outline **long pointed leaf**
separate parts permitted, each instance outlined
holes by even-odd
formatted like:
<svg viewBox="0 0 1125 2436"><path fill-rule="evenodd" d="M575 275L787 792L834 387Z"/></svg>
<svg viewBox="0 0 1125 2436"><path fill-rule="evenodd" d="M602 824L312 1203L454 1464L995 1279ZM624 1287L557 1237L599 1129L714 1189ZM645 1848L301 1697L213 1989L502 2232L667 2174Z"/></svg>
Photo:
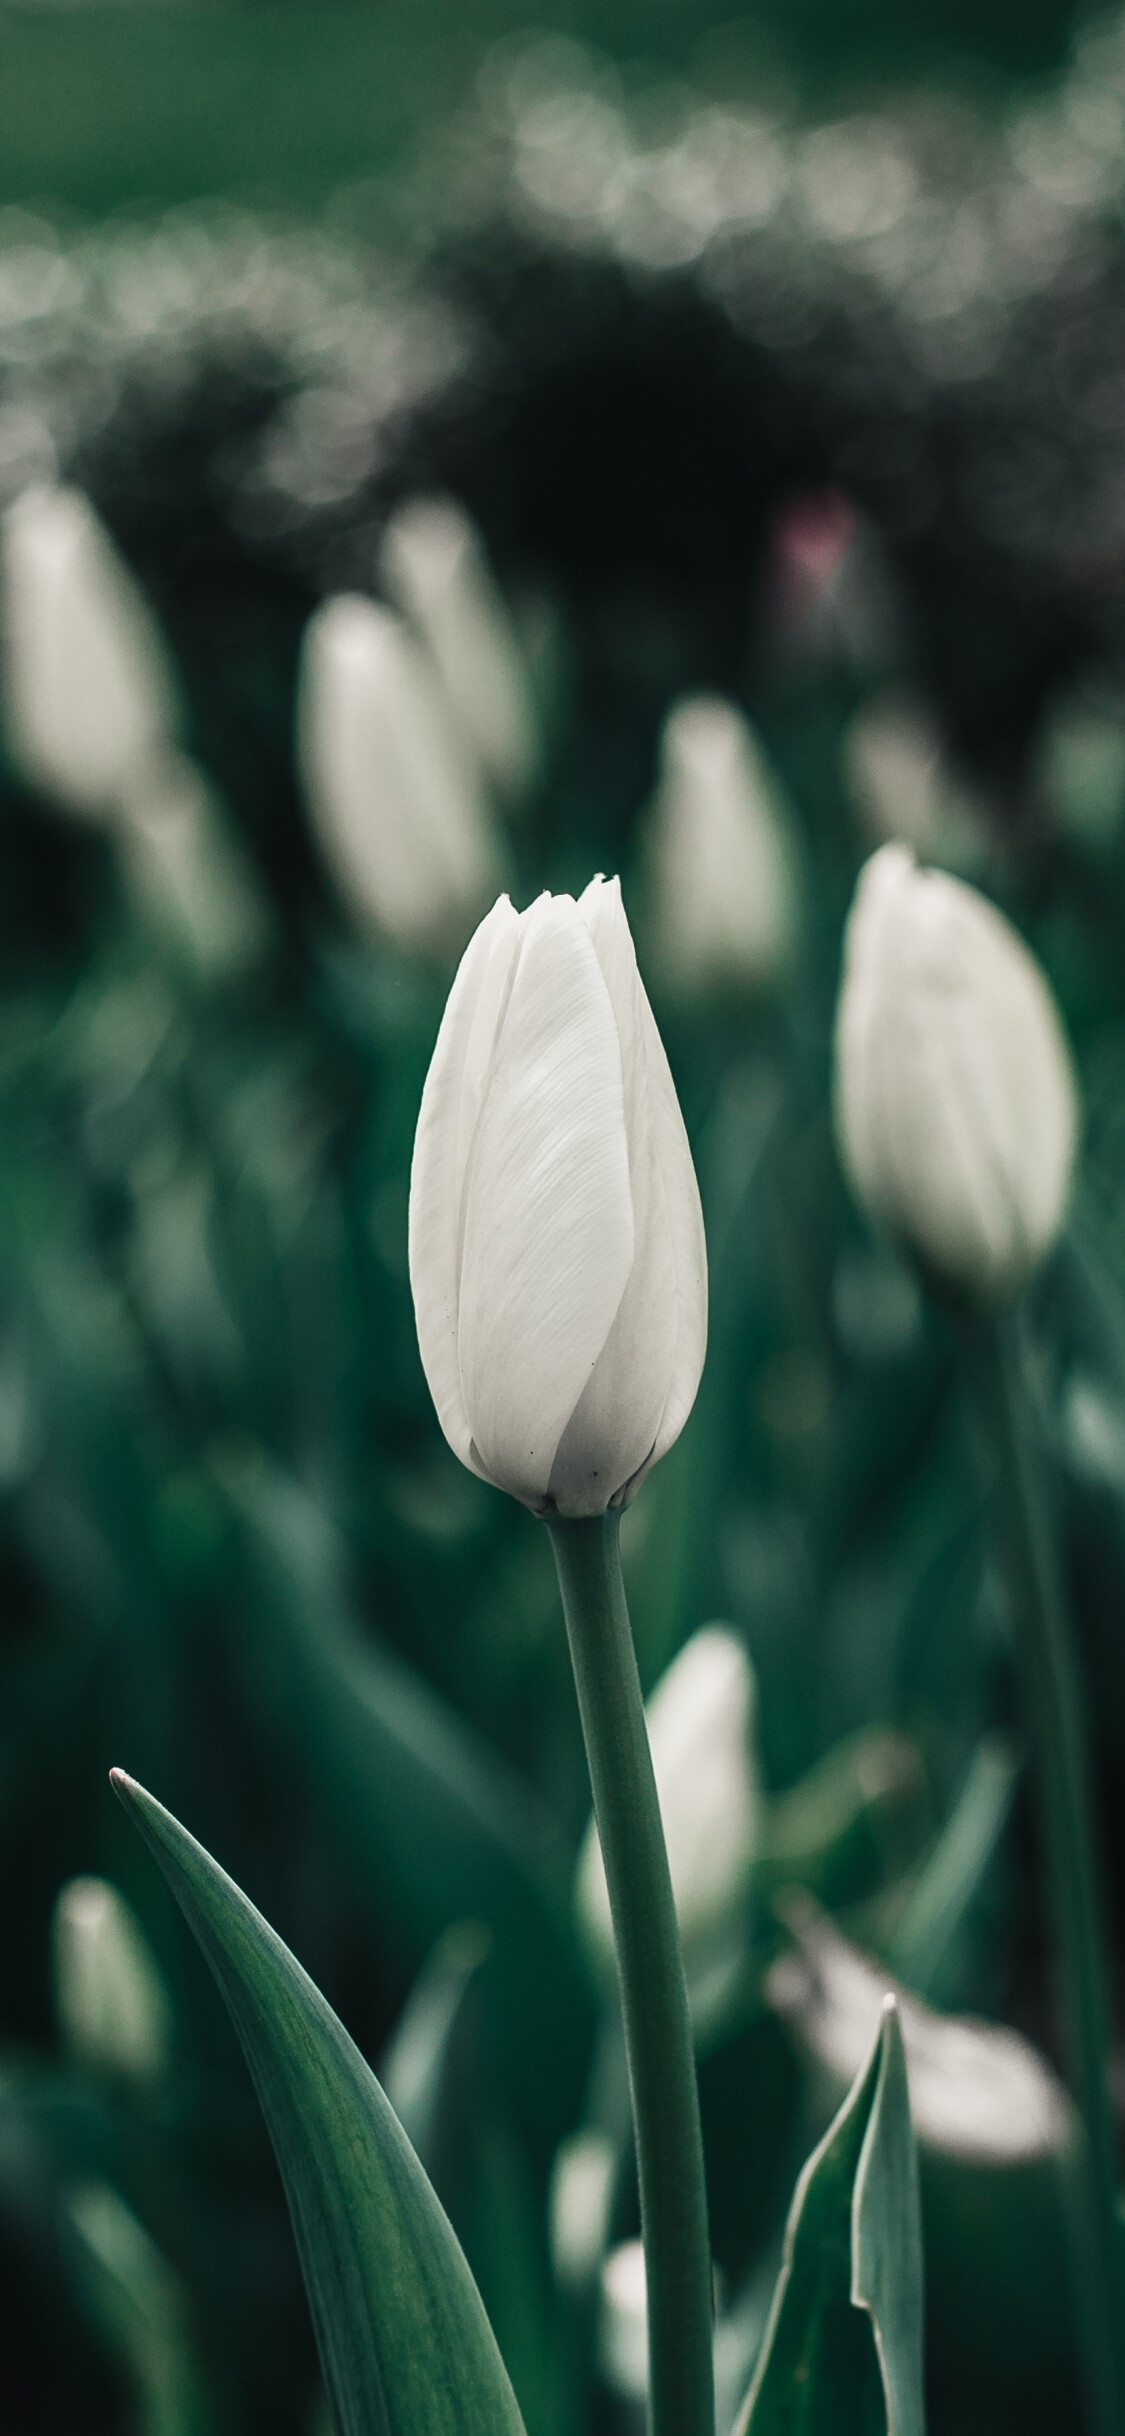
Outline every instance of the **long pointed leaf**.
<svg viewBox="0 0 1125 2436"><path fill-rule="evenodd" d="M923 2436L921 2239L917 2171L900 2025L895 2001L889 1997L875 2045L839 2112L799 2176L787 2226L782 2266L758 2365L735 2436Z"/></svg>
<svg viewBox="0 0 1125 2436"><path fill-rule="evenodd" d="M338 2436L524 2436L520 2414L475 2284L454 2233L376 2078L316 1987L248 1900L188 1832L132 1779L114 1770L112 1782L152 1848L216 1977L242 2044L282 2171Z"/></svg>

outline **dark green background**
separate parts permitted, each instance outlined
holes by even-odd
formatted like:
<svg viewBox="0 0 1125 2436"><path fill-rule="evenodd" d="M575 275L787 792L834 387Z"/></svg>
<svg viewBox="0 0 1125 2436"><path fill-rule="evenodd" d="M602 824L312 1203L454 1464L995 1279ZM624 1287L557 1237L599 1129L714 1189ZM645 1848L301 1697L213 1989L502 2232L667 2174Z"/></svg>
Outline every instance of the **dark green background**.
<svg viewBox="0 0 1125 2436"><path fill-rule="evenodd" d="M648 57L708 81L752 78L757 57L783 64L804 103L819 108L876 84L924 75L997 95L1009 77L1046 73L1063 62L1075 11L1060 0L912 0L808 0L736 20L724 0L686 6L682 0L554 0L548 9L530 0L386 0L378 6L0 8L0 199L52 198L84 211L225 192L252 198L318 202L336 183L394 167L428 119L461 93L484 46L501 36L543 23L630 61Z"/></svg>

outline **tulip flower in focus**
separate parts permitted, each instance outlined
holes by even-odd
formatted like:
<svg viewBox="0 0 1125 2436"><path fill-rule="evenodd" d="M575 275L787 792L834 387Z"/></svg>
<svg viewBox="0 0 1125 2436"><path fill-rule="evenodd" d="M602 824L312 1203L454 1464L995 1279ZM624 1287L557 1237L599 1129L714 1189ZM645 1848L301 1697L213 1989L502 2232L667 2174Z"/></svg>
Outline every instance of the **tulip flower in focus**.
<svg viewBox="0 0 1125 2436"><path fill-rule="evenodd" d="M520 643L473 522L454 500L443 498L416 498L400 506L384 531L379 566L380 577L397 608L411 621L426 644L460 728L475 751L486 777L504 794L518 796L526 790L535 775L538 748L529 682Z"/></svg>
<svg viewBox="0 0 1125 2436"><path fill-rule="evenodd" d="M171 2040L171 2003L161 1970L130 1904L113 1884L97 1877L78 1877L65 1884L57 1900L52 1925L52 1953L56 2011L64 2038L76 2062L89 2069L144 2079L157 2078L168 2063Z"/></svg>
<svg viewBox="0 0 1125 2436"><path fill-rule="evenodd" d="M1070 1055L1049 986L1025 945L1002 915L968 885L944 873L920 870L906 847L889 844L872 857L861 874L847 927L835 1046L835 1116L841 1158L860 1202L943 1285L981 1305L996 1305L1020 1292L1052 1245L1064 1220L1078 1129L1078 1104Z"/></svg>
<svg viewBox="0 0 1125 2436"><path fill-rule="evenodd" d="M646 1705L646 1718L696 2031L718 2012L743 1959L752 1870L759 1841L761 1800L754 1755L756 1687L744 1644L730 1630L714 1624L695 1633L665 1673ZM591 1818L579 1860L576 1891L580 1926L604 1977L613 1975L614 1946L607 1888L596 1826Z"/></svg>
<svg viewBox="0 0 1125 2436"><path fill-rule="evenodd" d="M0 521L0 672L5 740L13 761L30 782L74 814L95 820L114 815L138 769L169 748L178 727L178 693L159 629L137 584L89 500L73 488L37 486L19 496Z"/></svg>
<svg viewBox="0 0 1125 2436"><path fill-rule="evenodd" d="M454 725L442 689L422 647L391 611L359 595L340 595L321 605L305 632L298 688L298 757L306 796L322 850L342 897L359 920L408 952L438 952L460 944L503 877L499 846L477 770Z"/></svg>
<svg viewBox="0 0 1125 2436"><path fill-rule="evenodd" d="M771 987L792 955L798 923L794 840L780 790L747 723L733 705L715 696L685 697L669 714L662 737L662 773L651 812L646 851L652 951L669 986L688 996L726 989L749 991Z"/></svg>
<svg viewBox="0 0 1125 2436"><path fill-rule="evenodd" d="M410 1184L410 1272L423 1365L445 1435L463 1463L541 1512L592 1516L625 1499L678 1435L694 1400L706 1344L706 1261L698 1189L671 1075L640 977L617 882L597 878L578 899L544 894L521 916L502 896L470 942L452 987L423 1094Z"/></svg>

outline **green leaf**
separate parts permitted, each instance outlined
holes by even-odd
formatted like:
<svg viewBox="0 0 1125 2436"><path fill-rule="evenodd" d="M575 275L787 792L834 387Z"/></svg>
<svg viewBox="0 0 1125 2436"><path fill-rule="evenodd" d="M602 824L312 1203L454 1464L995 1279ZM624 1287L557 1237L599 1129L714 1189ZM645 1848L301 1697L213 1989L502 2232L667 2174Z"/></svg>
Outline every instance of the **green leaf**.
<svg viewBox="0 0 1125 2436"><path fill-rule="evenodd" d="M798 2179L786 2230L782 2267L755 2375L734 2436L925 2436L922 2390L922 2261L917 2165L897 2004L888 1997L876 2044L836 2117Z"/></svg>
<svg viewBox="0 0 1125 2436"><path fill-rule="evenodd" d="M254 1450L221 1465L223 1489L242 1524L248 1610L262 1636L246 1657L255 1670L249 1688L258 1715L272 1715L287 1759L306 1769L381 1920L409 1951L427 1947L458 1921L477 1919L494 1939L487 1974L506 2083L537 2149L549 2156L577 2107L591 2011L590 1993L573 1935L570 1908L571 1854L555 1823L520 1780L413 1668L361 1625L355 1612L344 1550L328 1519L296 1482Z"/></svg>
<svg viewBox="0 0 1125 2436"><path fill-rule="evenodd" d="M168 1812L120 1770L111 1780L152 1848L216 1977L242 2044L281 2167L338 2436L523 2436L522 2420L477 2289L452 2229L377 2080L332 2011L288 1950L224 1872Z"/></svg>

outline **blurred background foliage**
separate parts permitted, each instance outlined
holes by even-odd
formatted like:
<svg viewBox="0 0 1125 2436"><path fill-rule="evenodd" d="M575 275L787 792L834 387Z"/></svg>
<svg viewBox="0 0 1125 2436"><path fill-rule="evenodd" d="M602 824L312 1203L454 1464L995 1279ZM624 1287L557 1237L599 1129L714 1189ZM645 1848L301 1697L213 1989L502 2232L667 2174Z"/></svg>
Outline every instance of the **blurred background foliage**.
<svg viewBox="0 0 1125 2436"><path fill-rule="evenodd" d="M105 827L72 819L0 767L0 1574L0 2399L13 2431L319 2432L323 2405L280 2187L233 2037L186 1933L105 1784L124 1763L201 1837L291 1944L383 2075L470 2254L533 2436L636 2424L635 2346L598 2289L601 2248L635 2232L615 2019L574 1928L571 1881L588 1799L549 1548L537 1524L459 1469L440 1436L418 1365L404 1258L409 1148L449 972L364 936L322 871L293 768L293 684L304 623L328 592L373 589L386 518L416 494L452 493L475 517L516 622L542 742L540 779L508 825L517 897L620 868L646 955L642 835L666 712L685 691L721 691L752 719L784 799L800 882L800 944L781 976L690 998L652 982L700 1171L712 1262L712 1346L697 1413L626 1524L631 1602L646 1689L700 1624L722 1617L753 1659L760 1803L752 1902L700 2061L730 2407L755 2356L793 2178L831 2102L836 1949L796 1887L928 2004L1006 2022L1059 2063L1003 1592L993 1558L985 1475L951 1328L852 1212L833 1155L827 1083L841 923L862 855L891 830L989 888L1037 947L1064 1006L1084 1082L1088 1138L1073 1223L1028 1315L1028 1354L1089 1683L1113 1916L1125 1906L1125 1067L1125 253L1125 41L1114 19L1079 27L1057 6L802 7L745 24L665 5L559 10L534 38L517 9L0 8L0 492L61 475L88 490L165 627L186 694L186 737L255 908L233 935L203 888L178 925ZM1015 2135L965 2134L955 2094L923 2131L932 2428L1048 2429L1077 2416L1051 2076L1025 2054ZM97 2005L72 1992L105 1895L59 1890L92 1874L120 1890L145 1942Z"/></svg>

